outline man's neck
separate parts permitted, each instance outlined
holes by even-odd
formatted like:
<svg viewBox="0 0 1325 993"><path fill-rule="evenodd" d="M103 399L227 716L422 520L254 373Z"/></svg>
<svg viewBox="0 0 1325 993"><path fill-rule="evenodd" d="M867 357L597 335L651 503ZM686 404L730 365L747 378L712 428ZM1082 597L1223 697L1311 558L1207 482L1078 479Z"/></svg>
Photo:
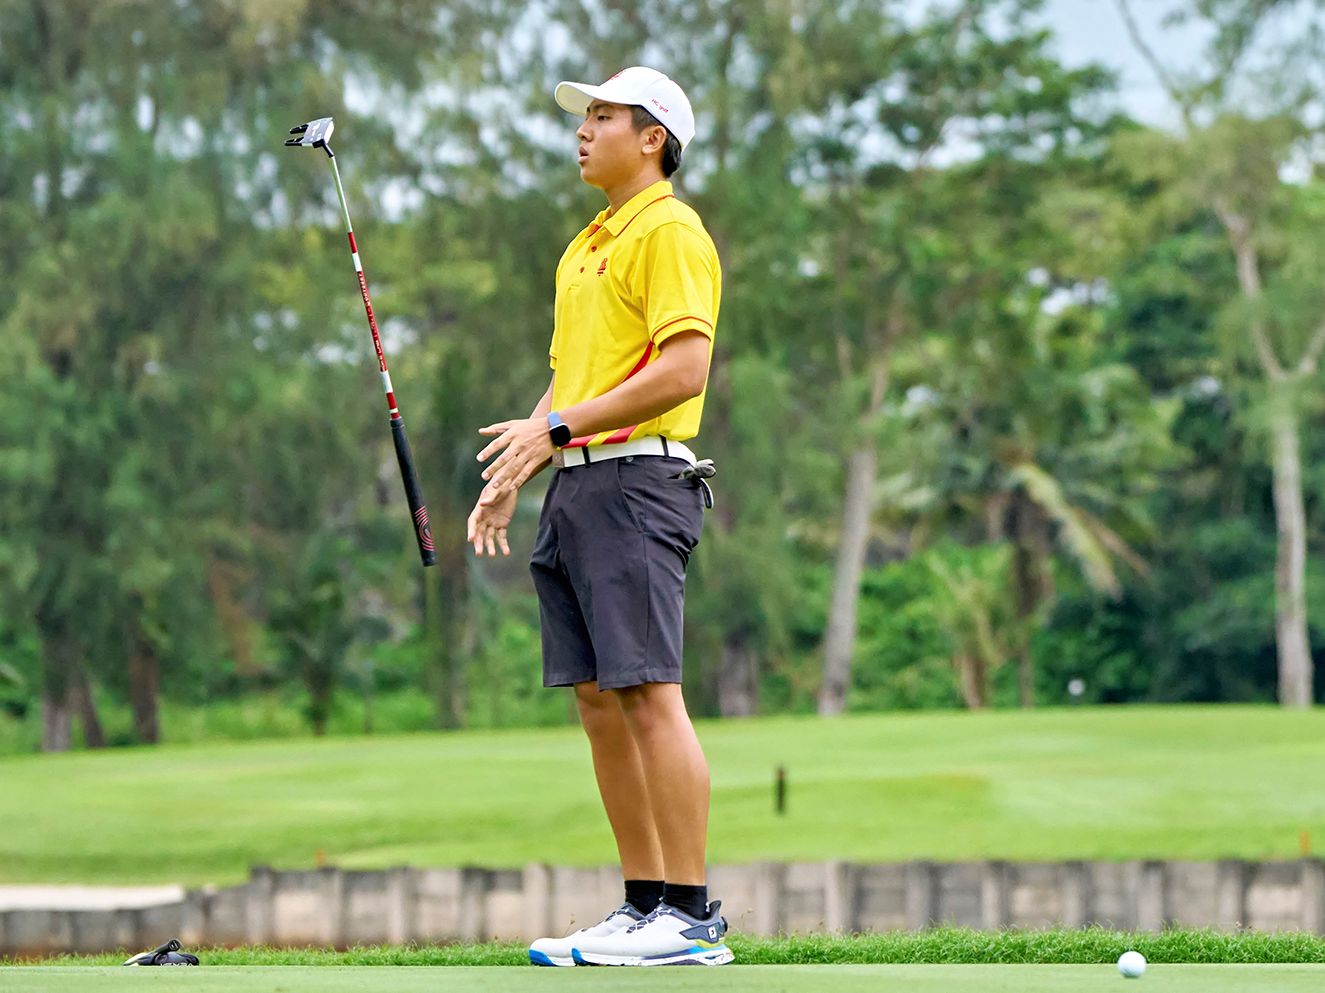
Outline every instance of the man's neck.
<svg viewBox="0 0 1325 993"><path fill-rule="evenodd" d="M609 217L614 214L638 193L657 183L666 180L659 169L646 169L627 182L616 187L604 190L609 199Z"/></svg>

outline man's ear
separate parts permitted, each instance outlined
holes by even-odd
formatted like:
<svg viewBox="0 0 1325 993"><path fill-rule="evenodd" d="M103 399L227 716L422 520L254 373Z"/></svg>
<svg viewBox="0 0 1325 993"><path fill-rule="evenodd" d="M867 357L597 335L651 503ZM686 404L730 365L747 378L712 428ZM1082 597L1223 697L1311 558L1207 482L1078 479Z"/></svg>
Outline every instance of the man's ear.
<svg viewBox="0 0 1325 993"><path fill-rule="evenodd" d="M666 129L660 125L650 126L642 151L646 154L650 154L660 151L663 147L666 141Z"/></svg>

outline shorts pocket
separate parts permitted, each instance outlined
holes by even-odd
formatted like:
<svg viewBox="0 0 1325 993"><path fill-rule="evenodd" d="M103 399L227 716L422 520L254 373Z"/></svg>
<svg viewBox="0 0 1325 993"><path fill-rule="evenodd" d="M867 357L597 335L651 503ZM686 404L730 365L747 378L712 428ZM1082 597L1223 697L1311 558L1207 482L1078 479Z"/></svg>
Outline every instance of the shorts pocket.
<svg viewBox="0 0 1325 993"><path fill-rule="evenodd" d="M675 460L654 458L645 456L629 460L617 458L619 482L623 500L638 530L646 536L670 546L685 559L698 544L703 523L702 495L694 481L670 478L685 465L673 466Z"/></svg>

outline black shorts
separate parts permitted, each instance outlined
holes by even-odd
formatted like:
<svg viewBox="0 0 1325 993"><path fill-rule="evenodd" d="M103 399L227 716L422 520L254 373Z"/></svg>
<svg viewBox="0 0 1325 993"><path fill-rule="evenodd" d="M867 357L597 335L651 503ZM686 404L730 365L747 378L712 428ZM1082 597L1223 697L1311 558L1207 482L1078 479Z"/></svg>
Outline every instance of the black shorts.
<svg viewBox="0 0 1325 993"><path fill-rule="evenodd" d="M688 466L684 460L658 456L632 456L555 470L543 505L538 535L530 566L540 603L544 685L549 687L596 681L603 691L649 683L681 681L684 579L687 561L701 534L704 510L698 480L672 478Z"/></svg>

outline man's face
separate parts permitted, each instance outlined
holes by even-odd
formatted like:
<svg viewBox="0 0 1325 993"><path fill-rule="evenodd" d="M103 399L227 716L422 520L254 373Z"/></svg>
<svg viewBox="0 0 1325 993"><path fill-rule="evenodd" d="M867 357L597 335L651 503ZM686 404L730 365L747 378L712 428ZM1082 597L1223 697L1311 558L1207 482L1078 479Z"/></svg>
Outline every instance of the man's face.
<svg viewBox="0 0 1325 993"><path fill-rule="evenodd" d="M583 180L590 185L606 190L630 181L638 174L648 155L662 145L654 133L662 128L647 128L639 132L634 129L631 107L624 105L593 101L585 120L576 133L581 142L578 159Z"/></svg>

